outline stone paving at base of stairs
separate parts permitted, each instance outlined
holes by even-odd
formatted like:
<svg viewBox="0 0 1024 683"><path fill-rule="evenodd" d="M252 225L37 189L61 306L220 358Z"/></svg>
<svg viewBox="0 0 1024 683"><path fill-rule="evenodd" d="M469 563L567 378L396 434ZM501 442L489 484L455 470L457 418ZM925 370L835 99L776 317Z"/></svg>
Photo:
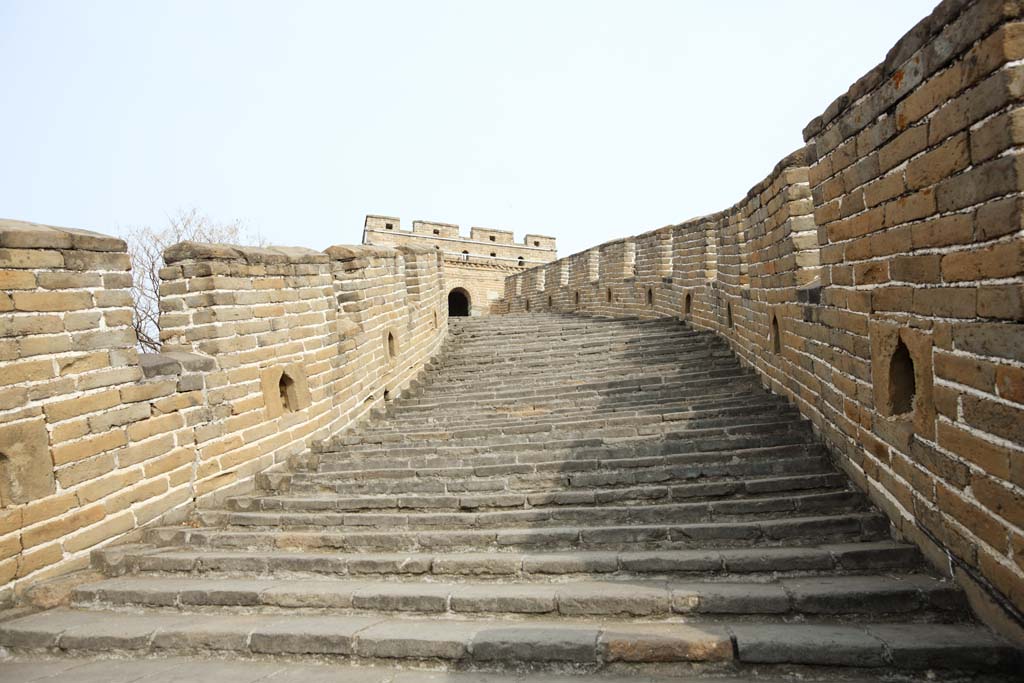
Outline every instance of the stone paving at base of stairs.
<svg viewBox="0 0 1024 683"><path fill-rule="evenodd" d="M376 666L356 666L347 664L276 661L256 661L177 657L126 660L107 657L46 658L6 657L0 651L0 683L333 683L819 683L868 683L882 681L893 683L909 683L932 680L928 673L912 677L894 674L889 676L868 678L825 672L806 671L787 675L748 673L741 676L707 672L649 675L628 671L612 674L551 673L534 671L497 673L477 671L447 671ZM975 683L986 683L986 677L969 676L961 680Z"/></svg>

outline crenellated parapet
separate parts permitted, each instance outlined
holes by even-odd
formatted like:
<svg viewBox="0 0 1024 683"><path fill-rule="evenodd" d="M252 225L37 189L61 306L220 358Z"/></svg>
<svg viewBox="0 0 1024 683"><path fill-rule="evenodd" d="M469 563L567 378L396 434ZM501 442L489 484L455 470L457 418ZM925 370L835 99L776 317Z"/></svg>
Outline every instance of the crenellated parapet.
<svg viewBox="0 0 1024 683"><path fill-rule="evenodd" d="M444 282L448 292L462 301L471 315L483 315L503 311L504 280L509 274L521 272L531 267L553 261L556 257L555 238L529 233L517 244L511 231L472 227L468 238L461 234L459 226L454 224L414 220L411 230L403 230L399 218L369 215L364 221L363 245L380 245L398 248L411 248L432 251L444 261Z"/></svg>
<svg viewBox="0 0 1024 683"><path fill-rule="evenodd" d="M441 345L447 326L442 260L432 249L334 246L323 252L300 248L181 243L166 250L160 275L160 354L138 354L132 320L130 263L123 240L90 232L2 220L0 230L0 603L43 578L88 566L90 550L123 538L147 524L184 520L193 509L252 486L255 476L309 450L313 442L343 429L401 394Z"/></svg>

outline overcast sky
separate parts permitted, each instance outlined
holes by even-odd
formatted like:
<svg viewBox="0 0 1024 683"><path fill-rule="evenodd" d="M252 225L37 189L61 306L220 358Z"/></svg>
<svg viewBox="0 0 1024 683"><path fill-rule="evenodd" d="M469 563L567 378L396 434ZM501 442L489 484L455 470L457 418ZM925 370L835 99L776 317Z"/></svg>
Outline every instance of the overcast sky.
<svg viewBox="0 0 1024 683"><path fill-rule="evenodd" d="M615 238L726 208L765 176L780 158L802 145L801 129L851 83L883 59L890 46L932 8L937 0L674 0L354 1L158 0L102 1L0 0L0 216L113 233L129 225L161 225L175 209L194 207L220 221L241 220L272 243L316 247L359 242L365 213L400 216L404 228L421 219L515 230L518 241L527 231L557 236L560 256Z"/></svg>

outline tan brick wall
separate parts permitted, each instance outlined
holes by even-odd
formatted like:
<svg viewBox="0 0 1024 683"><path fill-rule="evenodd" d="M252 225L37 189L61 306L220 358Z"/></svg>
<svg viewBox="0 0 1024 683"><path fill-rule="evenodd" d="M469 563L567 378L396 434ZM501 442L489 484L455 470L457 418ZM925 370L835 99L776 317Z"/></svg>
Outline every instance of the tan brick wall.
<svg viewBox="0 0 1024 683"><path fill-rule="evenodd" d="M293 248L247 248L186 243L169 248L161 275L161 354L137 355L131 322L129 265L123 241L94 233L7 221L0 226L0 604L40 579L89 565L89 551L159 519L180 520L195 506L252 485L254 475L308 449L312 442L344 428L402 391L442 344L447 325L442 259L431 249L333 246L325 253Z"/></svg>
<svg viewBox="0 0 1024 683"><path fill-rule="evenodd" d="M807 146L780 162L771 175L726 211L598 247L509 278L505 287L508 310L524 311L526 299L552 301L551 310L603 315L674 316L723 335L772 390L787 396L811 419L839 463L891 518L895 534L918 543L939 568L956 576L991 623L1020 633L1024 611L1024 331L1024 163L1024 107L1024 24L1020 2L946 0L892 49L884 62L855 84L804 130ZM901 393L913 386L913 399L901 407Z"/></svg>

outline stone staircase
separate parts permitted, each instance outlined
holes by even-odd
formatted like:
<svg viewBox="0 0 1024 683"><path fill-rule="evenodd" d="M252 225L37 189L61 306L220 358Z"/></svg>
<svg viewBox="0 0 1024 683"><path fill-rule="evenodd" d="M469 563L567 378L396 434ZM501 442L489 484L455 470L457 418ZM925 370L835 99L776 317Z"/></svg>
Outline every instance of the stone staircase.
<svg viewBox="0 0 1024 683"><path fill-rule="evenodd" d="M389 405L388 413L297 458L289 471L262 474L257 492L228 500L223 509L198 511L188 525L149 529L143 542L95 551L93 564L110 578L76 588L71 606L0 622L0 645L16 652L97 653L310 658L455 669L506 670L558 669L577 674L656 672L757 676L797 673L806 680L844 675L924 677L1009 680L1022 664L1014 648L973 621L960 590L931 572L914 547L891 540L888 521L836 470L804 420L783 400L764 391L719 337L671 320L613 320L555 315L453 319L447 347L415 388Z"/></svg>

